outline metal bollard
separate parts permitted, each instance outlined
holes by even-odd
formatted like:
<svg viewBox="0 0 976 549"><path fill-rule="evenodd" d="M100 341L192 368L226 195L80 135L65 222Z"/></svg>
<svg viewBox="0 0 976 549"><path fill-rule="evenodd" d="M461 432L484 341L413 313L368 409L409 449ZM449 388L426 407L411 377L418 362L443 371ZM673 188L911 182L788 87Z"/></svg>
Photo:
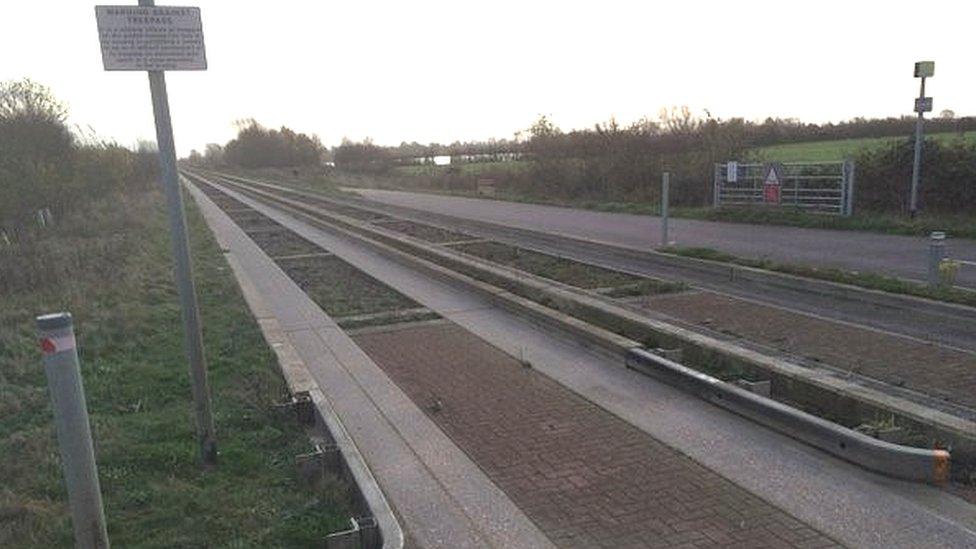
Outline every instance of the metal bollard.
<svg viewBox="0 0 976 549"><path fill-rule="evenodd" d="M929 286L934 287L941 284L940 267L941 262L946 258L945 238L946 238L945 232L939 231L931 232L930 238L928 260L928 282Z"/></svg>
<svg viewBox="0 0 976 549"><path fill-rule="evenodd" d="M101 549L109 546L93 446L72 321L71 313L57 313L37 317L36 321L46 377L48 381L72 519L76 547L86 549Z"/></svg>
<svg viewBox="0 0 976 549"><path fill-rule="evenodd" d="M670 245L669 236L669 198L670 176L670 172L662 172L662 179L661 204L662 230L662 246L666 247Z"/></svg>

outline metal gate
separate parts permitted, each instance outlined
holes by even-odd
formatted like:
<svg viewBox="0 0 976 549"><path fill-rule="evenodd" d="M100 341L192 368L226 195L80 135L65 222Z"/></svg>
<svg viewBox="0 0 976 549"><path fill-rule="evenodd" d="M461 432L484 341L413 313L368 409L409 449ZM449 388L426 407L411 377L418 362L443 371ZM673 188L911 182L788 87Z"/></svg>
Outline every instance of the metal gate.
<svg viewBox="0 0 976 549"><path fill-rule="evenodd" d="M764 205L774 207L791 208L820 213L850 216L853 210L854 182L854 163L850 160L838 162L806 162L762 164L729 162L715 165L713 196L713 207L728 206L747 206Z"/></svg>

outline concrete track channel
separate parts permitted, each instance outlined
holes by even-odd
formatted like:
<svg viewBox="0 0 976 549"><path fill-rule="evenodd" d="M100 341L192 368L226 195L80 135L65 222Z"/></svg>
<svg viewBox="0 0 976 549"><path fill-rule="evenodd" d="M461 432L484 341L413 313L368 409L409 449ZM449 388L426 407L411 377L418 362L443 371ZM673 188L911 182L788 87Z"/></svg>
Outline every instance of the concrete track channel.
<svg viewBox="0 0 976 549"><path fill-rule="evenodd" d="M928 237L886 234L866 231L849 231L699 220L678 217L670 220L670 235L684 246L704 246L743 257L764 258L777 262L876 273L902 278L923 281L927 275ZM452 216L603 241L617 245L643 247L661 242L661 220L659 216L616 213L482 197L459 196L420 191L390 190L351 186L355 191L373 202L407 207L432 212L448 213ZM949 254L959 259L976 259L976 240L954 237L949 229ZM963 268L957 273L956 284L976 290L976 270ZM370 178L355 178L358 184L369 183Z"/></svg>
<svg viewBox="0 0 976 549"><path fill-rule="evenodd" d="M702 268L705 262L671 257L645 249L633 248L608 242L586 240L578 236L496 224L437 212L354 198L335 196L333 201L432 225L445 227L531 249L644 275L683 281L696 287L722 295L822 318L844 322L970 351L976 353L976 330L972 329L976 313L972 308L937 303L911 298L878 302L866 299L867 292L852 292L841 296L823 291L823 287L815 281L809 281L806 288L767 280L755 281L748 278L731 276L728 267L724 271ZM238 178L240 182L262 183L256 181Z"/></svg>
<svg viewBox="0 0 976 549"><path fill-rule="evenodd" d="M949 448L954 450L957 478L965 478L970 474L976 454L976 425L969 421L970 408L932 398L931 392L946 398L943 388L950 387L963 399L971 396L960 383L963 375L947 375L952 368L972 376L972 365L964 361L972 356L962 352L964 360L953 363L931 352L930 346L879 333L832 325L823 320L808 320L807 326L796 326L795 318L792 330L810 331L810 324L821 329L792 344L799 347L812 344L830 349L836 345L831 335L850 341L863 340L858 354L836 353L832 356L845 366L844 359L868 360L869 372L886 381L893 375L909 375L913 385L918 381L922 392L910 390L864 377L857 378L845 367L838 373L837 363L825 370L819 362L797 370L795 358L785 361L762 359L767 364L756 371L751 368L758 364L738 342L734 348L741 349L734 364L715 367L723 362L714 358L698 361L694 367L717 375L729 381L759 377L772 380L773 397L792 406L797 406L852 428L856 427L884 440L925 448ZM549 278L558 280L579 286L593 278L592 271L611 273L596 266L581 264L562 258L509 247L511 253L504 253L506 246L496 242L460 241L466 235L441 228L401 220L373 211L342 204L304 193L288 191L325 208L316 210L319 214L352 216L355 220L380 224L387 229L394 224L409 228L408 234L455 248L460 246L467 255L473 245L481 250L474 255L484 258L487 249L489 259L511 262L514 256L516 267ZM658 279L646 279L623 286L621 295L670 293L681 289L680 285ZM601 323L606 328L644 342L647 337L659 340L644 328L638 326L639 333L621 331L619 314L631 314L618 308L610 324ZM859 443L853 440L838 440L822 447L839 455L851 454L849 450L836 451ZM579 270L551 268L553 261L591 270L590 276L580 276ZM262 190L255 190L253 182L247 181L249 192L256 192L265 198L279 196L268 192L267 184L257 184ZM686 299L678 305L687 306L687 298L694 300L707 296L695 295L678 297L654 297L656 302ZM721 353L727 348L718 340L712 339L715 343L703 352L711 355L716 349ZM639 317L657 316L644 307L631 307ZM552 298L522 294L548 306ZM681 320L666 316L664 326L682 324ZM617 288L603 288L601 293L617 297ZM918 359L919 353L928 354L928 364ZM867 460L890 464L892 458ZM426 253L421 248L408 244L415 252ZM760 346L763 356L770 356L769 350ZM832 380L824 388L824 373ZM689 326L699 332L709 333L698 326ZM691 351L697 354L704 350L693 346ZM225 180L230 185L240 185L239 181ZM747 309L749 316L763 317ZM756 347L751 337L746 346ZM282 199L288 203L302 205L290 199ZM511 278L508 283L501 281L502 286L511 286ZM522 285L522 280L515 280L516 287ZM550 258L540 264L539 257ZM280 193L282 187L270 186ZM603 280L614 280L612 275ZM713 308L715 303L705 303Z"/></svg>
<svg viewBox="0 0 976 549"><path fill-rule="evenodd" d="M770 496L768 489L748 491L656 438L625 416L600 407L535 368L523 350L503 352L435 308L394 290L344 260L339 250L324 251L320 245L294 233L294 224L272 219L248 196L201 186L279 266L337 321L423 412L451 437L555 544L562 546L720 545L759 546L829 546L837 540L856 545L901 545L882 530L867 535L850 524L831 524L828 518L837 510L789 514L777 506L796 511L796 495ZM684 290L680 284L530 255L520 261L604 294L625 297L668 294ZM492 244L467 235L333 203L343 213L448 246L464 247L504 261L506 250L492 249ZM871 486L892 490L877 497L897 497L923 507L925 515L936 516L943 511L964 523L945 530L968 540L971 508L927 487L882 483ZM845 474L861 475L833 462ZM859 510L873 515L884 510ZM891 522L888 516L874 527Z"/></svg>
<svg viewBox="0 0 976 549"><path fill-rule="evenodd" d="M235 182L258 185L343 214L354 212L359 218L467 253L559 279L560 269L541 269L533 255L635 275L646 286L628 296L625 288L604 288L611 296L625 298L629 305L642 314L816 370L826 370L871 389L967 420L976 420L976 309L904 297L844 289L841 294L828 294L817 283L805 290L792 279L788 284L748 282L743 274L730 281L727 273L702 268L694 261L671 262L657 254L637 254L614 248L508 228L458 220L448 226L444 216L386 207L379 209L342 198L328 197L235 177ZM684 284L692 291L679 291Z"/></svg>

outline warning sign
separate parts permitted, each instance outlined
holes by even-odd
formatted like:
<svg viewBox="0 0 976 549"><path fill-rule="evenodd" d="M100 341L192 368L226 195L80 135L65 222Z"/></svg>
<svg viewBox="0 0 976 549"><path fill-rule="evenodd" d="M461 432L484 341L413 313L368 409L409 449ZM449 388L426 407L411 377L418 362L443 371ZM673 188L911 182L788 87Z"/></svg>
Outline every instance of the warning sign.
<svg viewBox="0 0 976 549"><path fill-rule="evenodd" d="M763 192L764 202L768 203L779 204L781 200L781 190L783 179L783 172L782 165L778 163L771 163L767 167L763 185Z"/></svg>
<svg viewBox="0 0 976 549"><path fill-rule="evenodd" d="M96 6L96 15L103 60L105 70L167 71L172 70L205 70L207 66L199 7L189 7Z"/></svg>

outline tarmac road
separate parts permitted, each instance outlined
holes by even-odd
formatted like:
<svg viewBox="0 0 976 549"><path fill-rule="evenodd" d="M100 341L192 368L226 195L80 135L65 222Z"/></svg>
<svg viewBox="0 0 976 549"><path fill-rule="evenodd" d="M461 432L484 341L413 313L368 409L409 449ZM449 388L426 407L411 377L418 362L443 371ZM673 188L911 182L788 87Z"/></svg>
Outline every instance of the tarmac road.
<svg viewBox="0 0 976 549"><path fill-rule="evenodd" d="M927 275L928 238L873 233L730 223L685 219L671 219L670 239L680 246L702 246L748 258L764 258L779 262L877 273L923 281ZM398 191L354 188L365 198L384 203L510 226L591 239L624 246L656 248L661 245L661 219L653 216L600 212L552 206ZM954 239L948 245L950 257L976 261L976 240ZM976 289L976 266L962 266L955 281L958 285Z"/></svg>

